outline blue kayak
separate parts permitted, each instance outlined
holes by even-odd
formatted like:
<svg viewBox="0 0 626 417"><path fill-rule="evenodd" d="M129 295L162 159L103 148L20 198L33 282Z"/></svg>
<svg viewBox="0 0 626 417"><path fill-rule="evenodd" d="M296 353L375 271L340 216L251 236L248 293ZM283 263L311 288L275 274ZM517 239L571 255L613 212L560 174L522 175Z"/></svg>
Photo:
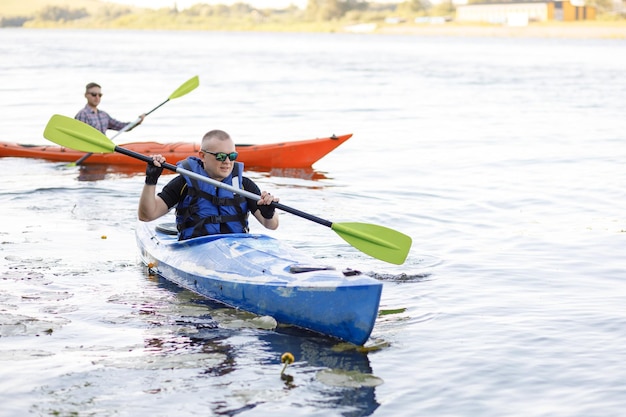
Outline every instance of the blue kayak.
<svg viewBox="0 0 626 417"><path fill-rule="evenodd" d="M205 236L178 242L174 224L162 224L156 222L137 222L136 235L142 261L162 277L182 287L208 298L245 311L273 317L277 322L296 326L362 346L370 336L377 316L382 289L382 283L370 277L340 272L331 267L320 265L319 261L272 237L260 234L229 234Z"/></svg>

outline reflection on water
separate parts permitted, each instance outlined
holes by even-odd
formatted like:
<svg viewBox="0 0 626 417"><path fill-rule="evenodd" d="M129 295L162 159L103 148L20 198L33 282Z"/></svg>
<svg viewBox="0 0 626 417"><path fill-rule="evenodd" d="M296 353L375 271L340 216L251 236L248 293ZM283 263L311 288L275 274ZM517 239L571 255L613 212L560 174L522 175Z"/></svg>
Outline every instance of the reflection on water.
<svg viewBox="0 0 626 417"><path fill-rule="evenodd" d="M249 171L255 171L261 173L266 173L270 176L277 177L287 177L308 180L320 180L329 179L327 173L310 168L275 168L253 167L245 167Z"/></svg>
<svg viewBox="0 0 626 417"><path fill-rule="evenodd" d="M107 179L114 179L117 177L131 177L145 172L145 166L143 169L130 165L112 165L91 164L87 165L81 165L77 167L78 171L78 175L77 180L86 182L95 181L99 181Z"/></svg>
<svg viewBox="0 0 626 417"><path fill-rule="evenodd" d="M275 331L255 332L255 347L256 365L264 365L275 370L277 379L282 368L279 360L284 352L291 352L295 358L295 363L289 367L281 379L284 381L284 389L295 390L301 385L317 390L322 397L319 402L332 409L346 410L341 415L348 416L369 416L378 406L375 396L375 387L383 381L373 376L367 353L355 347L340 349L341 345L348 345L308 331L289 326L279 326ZM247 323L254 323L257 316L233 309L225 308L222 304L203 298L179 287L160 277L150 277L159 281L159 286L177 294L177 299L187 306L201 306L201 314L195 317L187 316L178 319L176 325L182 326L176 330L176 335L188 337L189 345L179 345L184 351L189 349L221 354L225 358L219 363L204 370L203 374L210 376L224 376L230 373L237 372L238 350L230 341L239 337L242 330L249 327ZM215 410L219 415L235 415L241 408L233 410L225 403ZM151 340L150 346L171 346L171 343ZM239 328L232 327L233 317L237 317L241 323ZM226 329L220 322L230 322ZM253 407L259 404L246 404L246 407Z"/></svg>
<svg viewBox="0 0 626 417"><path fill-rule="evenodd" d="M61 167L78 170L78 181L97 181L114 179L117 177L131 177L137 175L144 175L145 168L132 165L107 165L97 164L81 165L75 168L70 167L66 164L61 164ZM253 172L269 177L282 177L316 181L319 180L329 179L325 172L315 170L314 168L277 168L255 167L246 167L246 171Z"/></svg>

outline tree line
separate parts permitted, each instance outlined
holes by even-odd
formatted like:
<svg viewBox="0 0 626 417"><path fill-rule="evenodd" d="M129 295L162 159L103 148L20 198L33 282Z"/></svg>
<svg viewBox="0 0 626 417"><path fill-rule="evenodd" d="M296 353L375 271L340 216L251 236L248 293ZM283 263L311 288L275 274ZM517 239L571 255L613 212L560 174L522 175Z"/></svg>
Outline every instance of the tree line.
<svg viewBox="0 0 626 417"><path fill-rule="evenodd" d="M453 0L441 0L435 4L428 0L406 0L397 4L383 3L361 0L308 0L306 8L302 10L294 6L283 9L258 9L242 2L231 5L212 5L200 3L180 11L176 5L156 10L136 8L109 3L105 3L91 11L83 7L74 8L70 6L48 6L29 16L17 16L0 18L0 27L64 27L87 28L169 29L230 30L285 30L296 29L333 31L341 24L378 23L391 16L409 21L417 17L428 16L443 16L451 18L455 12ZM598 8L598 14L606 13L611 11L612 0L586 0ZM469 0L469 3L514 2L520 0Z"/></svg>
<svg viewBox="0 0 626 417"><path fill-rule="evenodd" d="M94 10L88 10L83 7L75 8L71 6L48 6L31 15L0 18L0 27L25 27L78 26L82 23L94 27L110 26L115 27L146 25L148 21L157 26L165 20L174 18L194 24L213 19L223 19L258 22L330 22L345 19L359 21L372 21L381 20L393 13L422 15L436 9L431 5L429 0L408 0L399 4L379 3L361 0L308 0L306 8L302 10L294 6L283 9L258 9L242 2L231 5L221 5L197 4L181 11L175 5L157 10L135 8L107 3Z"/></svg>

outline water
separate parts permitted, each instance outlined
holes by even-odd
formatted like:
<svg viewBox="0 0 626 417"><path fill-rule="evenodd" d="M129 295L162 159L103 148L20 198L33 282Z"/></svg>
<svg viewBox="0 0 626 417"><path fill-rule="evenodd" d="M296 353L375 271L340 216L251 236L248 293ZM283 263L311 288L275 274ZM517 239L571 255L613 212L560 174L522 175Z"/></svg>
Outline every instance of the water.
<svg viewBox="0 0 626 417"><path fill-rule="evenodd" d="M84 105L83 86L91 80L102 84L104 95L101 108L128 122L157 105L189 78L199 74L201 87L153 112L139 128L118 138L122 141L197 141L208 129L224 128L240 143L264 143L354 132L354 137L315 165L321 180L248 172L258 184L281 197L281 202L333 221L356 221L384 225L411 235L415 241L405 265L395 266L370 258L345 244L332 230L284 213L279 230L268 232L338 268L356 268L385 282L380 308L391 313L379 317L366 351L352 349L331 340L283 328L268 330L252 316L216 305L149 275L138 261L133 231L143 176L76 168L41 161L6 158L1 161L0 202L3 224L0 233L0 409L3 416L41 415L118 416L264 415L291 416L621 416L626 405L624 246L626 242L624 118L626 43L622 40L510 39L312 34L246 34L142 31L138 32L1 30L0 35L0 123L5 141L45 144L41 131L53 113L72 116ZM288 350L297 358L281 379L280 355Z"/></svg>

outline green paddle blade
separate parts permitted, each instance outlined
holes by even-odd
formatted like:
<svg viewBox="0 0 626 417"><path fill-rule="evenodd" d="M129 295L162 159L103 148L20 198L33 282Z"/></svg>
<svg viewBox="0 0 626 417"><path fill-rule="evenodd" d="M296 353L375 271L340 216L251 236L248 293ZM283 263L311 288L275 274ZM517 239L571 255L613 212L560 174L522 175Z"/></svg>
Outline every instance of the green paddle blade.
<svg viewBox="0 0 626 417"><path fill-rule="evenodd" d="M115 144L99 131L91 126L80 121L69 117L57 114L52 116L45 128L43 135L48 140L65 147L84 152L99 153L111 153L115 151Z"/></svg>
<svg viewBox="0 0 626 417"><path fill-rule="evenodd" d="M333 223L331 229L333 230L347 242L364 253L381 260L398 265L403 264L411 247L412 239L408 236L402 233L392 229L377 225L362 223L350 222L352 223Z"/></svg>
<svg viewBox="0 0 626 417"><path fill-rule="evenodd" d="M199 83L199 76L194 76L183 84L170 95L168 99L174 99L182 96L188 93L198 87Z"/></svg>

